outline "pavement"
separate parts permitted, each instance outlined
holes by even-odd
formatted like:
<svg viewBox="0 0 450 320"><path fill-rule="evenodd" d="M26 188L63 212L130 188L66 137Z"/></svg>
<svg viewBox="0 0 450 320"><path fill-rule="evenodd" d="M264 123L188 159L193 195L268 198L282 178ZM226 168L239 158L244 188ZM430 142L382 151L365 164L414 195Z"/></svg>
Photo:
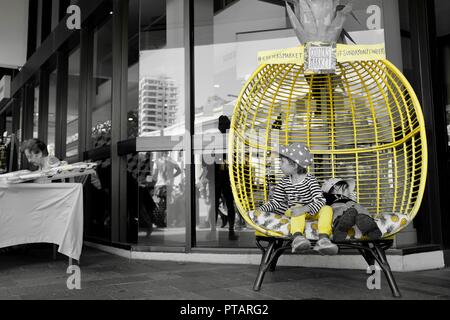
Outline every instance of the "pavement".
<svg viewBox="0 0 450 320"><path fill-rule="evenodd" d="M27 250L13 250L0 254L0 300L7 300L75 300L135 300L300 300L341 299L350 300L393 300L391 292L383 274L381 275L380 290L367 290L367 279L369 275L359 270L343 270L288 267L278 267L276 272L266 275L261 291L255 293L252 288L258 267L253 265L229 265L197 263L151 261L130 260L84 246L80 269L81 273L80 290L69 290L67 286L68 277L72 275L67 273L68 259L60 255L53 261L51 245L29 245ZM414 300L450 300L450 268L437 270L402 273L394 273L403 299Z"/></svg>

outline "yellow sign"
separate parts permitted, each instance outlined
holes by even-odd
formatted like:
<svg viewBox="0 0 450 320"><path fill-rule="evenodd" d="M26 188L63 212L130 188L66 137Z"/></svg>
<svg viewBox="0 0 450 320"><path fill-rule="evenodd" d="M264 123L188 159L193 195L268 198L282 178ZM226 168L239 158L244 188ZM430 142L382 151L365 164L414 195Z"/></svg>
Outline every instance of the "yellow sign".
<svg viewBox="0 0 450 320"><path fill-rule="evenodd" d="M338 44L336 52L338 62L364 61L379 60L386 60L385 46L384 44L366 45L348 45Z"/></svg>
<svg viewBox="0 0 450 320"><path fill-rule="evenodd" d="M304 64L304 49L303 45L298 47L284 49L265 51L258 52L258 60L259 64Z"/></svg>
<svg viewBox="0 0 450 320"><path fill-rule="evenodd" d="M385 45L383 44L367 45L352 45L336 44L336 55L338 63L356 61L386 60ZM304 46L302 45L297 47L284 49L265 51L258 52L258 64L297 64L301 65L304 64L305 55L304 52Z"/></svg>

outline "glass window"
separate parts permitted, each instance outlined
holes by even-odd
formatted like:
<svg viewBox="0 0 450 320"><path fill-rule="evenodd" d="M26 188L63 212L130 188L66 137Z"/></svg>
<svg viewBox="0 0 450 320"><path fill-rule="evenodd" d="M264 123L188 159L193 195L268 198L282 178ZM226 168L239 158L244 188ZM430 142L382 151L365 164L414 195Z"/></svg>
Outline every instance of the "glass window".
<svg viewBox="0 0 450 320"><path fill-rule="evenodd" d="M127 135L128 139L139 137L139 29L139 6L140 0L129 0L129 7L128 32L128 89L127 112ZM129 243L137 243L138 239L139 217L137 202L138 203L138 184L134 174L130 174L133 169L133 161L137 161L138 155L136 154L127 155L128 164L127 187L127 201L128 211L127 213L129 222L127 235ZM139 191L142 190L140 186ZM141 200L145 203L147 201Z"/></svg>
<svg viewBox="0 0 450 320"><path fill-rule="evenodd" d="M21 104L19 100L20 98L20 93L14 97L15 101L14 101L9 109L0 117L0 121L4 120L3 132L0 132L1 135L0 140L0 162L2 162L2 165L0 165L0 173L3 169L4 172L14 171L18 169L17 164L18 159L17 155L18 153L16 148L13 156L11 156L11 147L14 138L15 149L20 141L15 134L17 134L19 125ZM3 151L1 146L2 142L4 146Z"/></svg>
<svg viewBox="0 0 450 320"><path fill-rule="evenodd" d="M195 44L194 48L195 70L195 135L206 135L226 133L229 126L219 129L219 119L230 121L236 100L242 87L246 81L257 68L257 51L294 47L299 44L294 32L289 26L284 5L276 5L261 1L239 1L227 6L224 1L214 1L196 0L194 4L194 34ZM254 247L254 230L247 227L237 210L234 203L225 160L226 144L220 151L204 150L195 154L196 196L197 200L196 219L197 246L244 247ZM232 235L233 231L240 237L237 241Z"/></svg>
<svg viewBox="0 0 450 320"><path fill-rule="evenodd" d="M127 124L128 138L134 138L139 136L138 116L139 106L139 4L140 0L131 0L129 3L129 15L128 38L129 49L128 50L128 92L127 115Z"/></svg>
<svg viewBox="0 0 450 320"><path fill-rule="evenodd" d="M16 97L15 102L13 108L13 133L15 134L14 138L16 151L13 156L13 165L12 172L22 168L22 157L19 156L19 153L17 148L23 140L23 122L24 118L23 111L24 107L22 98L23 98L26 90L22 89L20 93Z"/></svg>
<svg viewBox="0 0 450 320"><path fill-rule="evenodd" d="M12 115L10 112L10 114L6 116L6 119L5 132L8 136L9 135L12 133L13 121Z"/></svg>
<svg viewBox="0 0 450 320"><path fill-rule="evenodd" d="M69 158L78 155L78 139L79 135L78 132L79 94L80 60L80 49L78 48L71 53L69 57L68 68L68 84L67 107L66 147L66 157Z"/></svg>
<svg viewBox="0 0 450 320"><path fill-rule="evenodd" d="M110 14L105 22L94 29L93 40L93 71L91 111L92 122L91 135L91 144L90 149L97 149L111 145L111 123L112 101L112 19ZM85 214L87 223L86 228L86 233L90 236L99 237L103 239L110 239L112 223L111 218L111 201L112 197L111 178L111 159L106 151L103 156L99 156L96 160L97 164L97 177L91 176L90 181L86 186L85 190L86 202ZM75 58L73 58L74 64L76 66ZM73 106L70 108L74 109L77 107Z"/></svg>
<svg viewBox="0 0 450 320"><path fill-rule="evenodd" d="M194 0L194 51L195 129L195 135L203 135L205 140L209 140L208 136L226 134L238 96L244 84L258 67L257 55L259 51L296 47L299 42L287 16L284 1L268 1L248 0L244 1L206 0ZM197 245L254 247L254 230L246 228L232 201L225 159L227 148L226 143L221 150L209 150L196 151L195 173L197 184ZM381 0L364 0L353 3L353 12L356 19L350 15L344 27L354 41L359 44L384 43L384 37ZM230 240L227 236L228 231L233 230L233 224L235 232L239 230L239 240ZM347 44L352 42L346 38Z"/></svg>
<svg viewBox="0 0 450 320"><path fill-rule="evenodd" d="M128 188L135 191L128 195L128 209L139 213L139 224L138 243L142 245L152 245L183 246L185 243L185 229L186 225L185 218L186 211L185 202L185 180L184 151L164 151L158 152L137 153L128 157Z"/></svg>
<svg viewBox="0 0 450 320"><path fill-rule="evenodd" d="M39 113L39 86L36 86L34 89L34 103L33 122L33 138L38 138L38 133Z"/></svg>
<svg viewBox="0 0 450 320"><path fill-rule="evenodd" d="M0 174L7 173L9 166L9 153L10 145L9 147L10 139L9 133L10 134L12 130L12 115L10 109L4 113L0 117Z"/></svg>
<svg viewBox="0 0 450 320"><path fill-rule="evenodd" d="M185 131L185 59L184 22L185 0L159 1L140 1L139 38L135 37L137 2L130 1L130 18L130 36L129 86L130 98L134 101L134 87L138 88L138 109L136 113L133 103L129 103L129 136L136 135L140 137L174 136L183 135ZM159 152L146 152L128 156L128 190L138 190L128 194L128 208L134 212L138 211L138 243L144 245L184 246L186 237L185 204L185 178L184 151L163 151ZM131 122L138 120L138 127ZM139 197L138 201L132 197ZM134 62L139 58L139 63ZM136 45L139 51L135 51Z"/></svg>
<svg viewBox="0 0 450 320"><path fill-rule="evenodd" d="M50 155L55 155L55 139L56 117L56 105L57 83L57 69L50 73L49 78L49 94L48 117L48 122L47 126L48 130L47 135L47 144L48 150Z"/></svg>
<svg viewBox="0 0 450 320"><path fill-rule="evenodd" d="M96 148L111 144L111 119L112 101L111 102L112 87L112 19L108 19L108 21L100 27L95 30L94 37L94 54L93 59L94 65L93 69L94 79L93 83L94 85L93 91L94 95L94 99L92 107L92 147Z"/></svg>
<svg viewBox="0 0 450 320"><path fill-rule="evenodd" d="M202 247L254 247L254 230L248 226L240 215L234 203L229 177L228 171L223 153L204 150L195 154L195 169L196 183L195 187L196 211L196 236L197 246ZM230 229L234 231L236 238L230 233Z"/></svg>
<svg viewBox="0 0 450 320"><path fill-rule="evenodd" d="M184 134L185 124L184 120L185 112L184 102L185 98L185 56L183 12L187 9L183 0L163 1L141 1L140 40L139 85L139 136L171 136ZM158 111L157 115L151 119L142 116L148 110ZM147 102L153 98L155 102Z"/></svg>

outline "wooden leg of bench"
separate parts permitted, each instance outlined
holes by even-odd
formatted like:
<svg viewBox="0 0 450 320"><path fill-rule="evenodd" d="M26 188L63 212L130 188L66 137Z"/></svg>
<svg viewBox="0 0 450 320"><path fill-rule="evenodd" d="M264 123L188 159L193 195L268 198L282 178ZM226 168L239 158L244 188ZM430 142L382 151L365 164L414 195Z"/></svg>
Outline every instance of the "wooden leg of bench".
<svg viewBox="0 0 450 320"><path fill-rule="evenodd" d="M269 243L268 248L263 251L263 255L256 279L255 280L253 288L254 291L259 291L261 287L264 277L265 274L268 268L268 263L271 259L273 253L277 242L276 240L270 240Z"/></svg>
<svg viewBox="0 0 450 320"><path fill-rule="evenodd" d="M379 244L375 243L374 245L375 253L374 251L375 258L379 264L385 275L392 292L392 295L397 298L401 297L401 294L399 290L387 259L385 252L383 248L381 248Z"/></svg>

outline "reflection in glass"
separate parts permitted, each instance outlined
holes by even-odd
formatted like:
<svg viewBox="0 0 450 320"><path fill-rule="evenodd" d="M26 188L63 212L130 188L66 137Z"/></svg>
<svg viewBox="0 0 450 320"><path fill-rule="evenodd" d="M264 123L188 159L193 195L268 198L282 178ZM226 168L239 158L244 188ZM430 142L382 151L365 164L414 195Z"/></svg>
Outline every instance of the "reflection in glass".
<svg viewBox="0 0 450 320"><path fill-rule="evenodd" d="M226 159L226 155L222 153L216 153L210 150L205 150L195 154L195 162L196 184L195 188L196 208L196 222L197 246L243 247L254 247L254 230L246 225L235 206L229 180L228 169Z"/></svg>
<svg viewBox="0 0 450 320"><path fill-rule="evenodd" d="M94 76L92 89L93 97L91 113L92 119L92 150L111 145L111 119L112 71L112 20L110 17L106 23L96 29L94 35L93 76ZM87 201L88 213L90 216L86 219L89 223L88 228L88 234L105 239L110 239L111 235L111 160L110 157L97 160L97 177L93 176L90 177L90 182L85 190L85 196L88 197Z"/></svg>
<svg viewBox="0 0 450 320"><path fill-rule="evenodd" d="M127 112L126 116L127 126L127 139L137 138L139 135L139 8L140 0L129 0L129 7L128 30L128 83ZM145 188L138 186L137 175L131 173L133 169L130 168L130 162L128 162L127 187L127 241L130 243L138 243L139 216L138 209L139 197L145 197ZM127 155L127 160L134 159L138 163L138 153ZM144 176L150 172L148 168L148 173L142 172ZM147 203L149 200L142 200Z"/></svg>
<svg viewBox="0 0 450 320"><path fill-rule="evenodd" d="M5 132L3 134L11 135L13 126L13 121L12 114L8 115L7 114L6 119Z"/></svg>
<svg viewBox="0 0 450 320"><path fill-rule="evenodd" d="M17 144L19 144L24 140L23 137L23 116L24 118L23 111L24 107L23 106L23 102L19 102L18 110L18 114L13 114L14 120L13 118L13 122L17 121L14 117L18 116L18 125L17 123L13 123L15 128L15 132L16 137L15 137ZM22 157L17 154L16 152L17 156L17 161L14 161L14 166L12 171L15 171L22 168ZM16 101L21 101L20 98Z"/></svg>
<svg viewBox="0 0 450 320"><path fill-rule="evenodd" d="M205 140L210 135L225 135L228 127L222 125L231 118L236 100L244 83L257 67L257 51L294 47L298 45L298 41L293 30L289 29L284 5L275 5L261 1L238 1L229 6L219 5L214 1L194 1L194 34L195 44L194 48L195 70L195 133L205 135ZM223 150L203 150L195 155L196 197L196 237L198 246L241 247L254 247L254 230L246 225L235 206L230 185L226 157L226 143ZM211 145L206 140L205 145Z"/></svg>
<svg viewBox="0 0 450 320"><path fill-rule="evenodd" d="M34 104L33 123L33 138L38 138L38 133L39 113L39 86L36 86L34 90Z"/></svg>
<svg viewBox="0 0 450 320"><path fill-rule="evenodd" d="M67 107L67 117L66 150L66 157L72 157L78 155L78 119L79 97L79 88L80 66L80 49L78 48L71 53L69 57L68 68L68 84Z"/></svg>
<svg viewBox="0 0 450 320"><path fill-rule="evenodd" d="M185 1L179 0L166 1L159 0L157 1L141 1L140 48L139 77L139 136L167 136L184 134L184 125L185 67L184 54L185 56L183 29L183 13L185 9Z"/></svg>
<svg viewBox="0 0 450 320"><path fill-rule="evenodd" d="M128 36L128 92L127 115L127 128L128 138L135 138L139 136L138 116L139 106L139 0L130 0L129 5Z"/></svg>
<svg viewBox="0 0 450 320"><path fill-rule="evenodd" d="M83 189L85 201L84 215L85 217L85 233L87 236L109 240L111 236L111 158L108 158L97 161L96 175L90 175Z"/></svg>
<svg viewBox="0 0 450 320"><path fill-rule="evenodd" d="M47 144L48 150L50 155L55 155L55 136L56 114L56 101L57 79L57 70L54 70L49 76L49 94L48 117L48 123Z"/></svg>
<svg viewBox="0 0 450 320"><path fill-rule="evenodd" d="M111 114L112 66L112 19L108 19L106 23L95 31L94 36L94 66L93 70L94 80L93 82L94 86L93 90L94 96L92 115L92 147L96 148L111 144Z"/></svg>
<svg viewBox="0 0 450 320"><path fill-rule="evenodd" d="M231 118L239 94L244 84L258 67L258 52L263 51L295 47L300 44L286 14L285 1L258 1L254 0L242 1L219 1L197 0L194 4L194 24L195 126L195 135L202 135L203 141L209 141L208 137L224 135L220 127L220 119ZM229 181L225 174L221 174L222 166L227 166L223 159L227 151L225 144L222 150L203 150L195 155L195 165L197 209L197 245L201 246L254 247L254 230L247 227L236 210L235 231L239 231L239 240L228 240L229 219L222 216L228 213L226 195L229 191L219 186ZM367 42L378 43L384 41L384 30L367 30L366 24L348 18L344 27L359 44ZM375 5L382 8L382 0L356 1L352 9L361 22L369 17L368 6Z"/></svg>
<svg viewBox="0 0 450 320"><path fill-rule="evenodd" d="M139 244L145 244L184 245L185 241L185 228L186 224L185 219L185 193L184 152L180 151L164 152L158 152L138 153L128 156L128 185L129 190L136 190L130 195L128 195L128 209L133 212L128 214L132 217L134 212L138 212L139 222Z"/></svg>

